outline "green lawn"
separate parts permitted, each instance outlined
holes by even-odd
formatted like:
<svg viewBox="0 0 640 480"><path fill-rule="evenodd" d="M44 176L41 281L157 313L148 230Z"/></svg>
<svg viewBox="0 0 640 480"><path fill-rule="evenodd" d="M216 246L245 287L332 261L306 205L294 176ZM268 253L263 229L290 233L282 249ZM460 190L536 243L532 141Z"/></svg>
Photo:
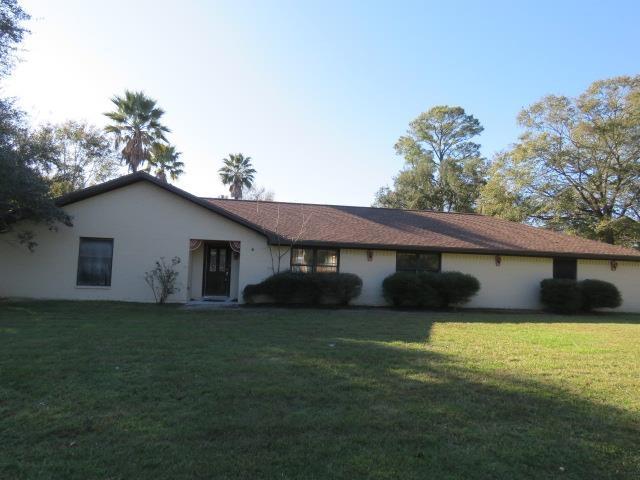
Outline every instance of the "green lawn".
<svg viewBox="0 0 640 480"><path fill-rule="evenodd" d="M252 309L216 311L187 311L182 308L110 303L37 302L29 303L0 303L0 479L109 479L264 478L268 479L441 478L574 478L640 478L640 316L626 315L570 317L522 314Z"/></svg>

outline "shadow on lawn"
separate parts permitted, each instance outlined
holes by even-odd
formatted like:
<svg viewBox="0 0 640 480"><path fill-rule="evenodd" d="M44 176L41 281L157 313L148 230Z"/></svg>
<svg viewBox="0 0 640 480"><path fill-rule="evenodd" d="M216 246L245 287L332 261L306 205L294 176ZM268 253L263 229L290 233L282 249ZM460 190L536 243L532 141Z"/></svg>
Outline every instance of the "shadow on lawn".
<svg viewBox="0 0 640 480"><path fill-rule="evenodd" d="M0 325L20 331L2 338L5 354L0 356L0 435L9 440L0 456L0 477L9 478L339 478L417 479L522 478L638 478L640 425L634 413L590 400L552 383L514 374L488 360L479 366L463 355L432 350L428 344L434 322L497 322L496 315L369 311L262 310L219 312L185 312L176 308L152 310L145 306L76 304L20 305L18 310L0 312ZM591 321L591 317L546 316L544 322ZM522 314L503 322L535 322L538 315ZM574 365L575 375L585 375Z"/></svg>
<svg viewBox="0 0 640 480"><path fill-rule="evenodd" d="M366 468L370 473L395 472L402 478L419 478L431 474L462 478L633 478L640 473L640 456L633 446L640 440L640 425L638 417L627 411L596 403L556 386L520 376L473 366L456 356L417 348L418 338L427 343L433 323L416 320L411 328L402 328L402 334L384 333L375 335L353 334L321 339L327 346L324 352L285 342L263 352L262 360L280 356L288 358L295 367L297 376L312 378L314 385L322 385L326 406L311 405L318 391L302 392L296 402L302 408L316 409L317 428L333 428L334 442L341 443L345 438L345 449L355 440L366 452ZM341 472L346 476L364 474L355 464L345 463ZM456 321L455 314L437 314L437 322ZM571 321L572 317L550 316L544 323ZM287 423L291 402L281 406L283 423ZM333 424L336 418L348 418L349 422ZM344 406L345 396L356 411ZM588 322L590 318L572 318L576 321ZM521 322L531 322L533 318L522 318ZM490 320L478 318L471 321L485 322Z"/></svg>

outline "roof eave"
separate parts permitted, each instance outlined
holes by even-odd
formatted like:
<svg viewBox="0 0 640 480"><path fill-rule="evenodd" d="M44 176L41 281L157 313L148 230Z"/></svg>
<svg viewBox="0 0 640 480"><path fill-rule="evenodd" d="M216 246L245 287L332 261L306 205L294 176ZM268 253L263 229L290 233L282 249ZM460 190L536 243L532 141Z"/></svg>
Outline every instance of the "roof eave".
<svg viewBox="0 0 640 480"><path fill-rule="evenodd" d="M504 249L463 248L414 245L382 244L376 243L319 241L311 241L303 240L293 241L268 230L208 201L195 196L179 188L162 181L144 172L137 172L65 195L56 199L56 204L61 207L104 193L142 181L146 181L155 185L188 201L220 215L266 237L269 245L288 246L296 245L303 246L325 246L329 247L378 250L429 251L449 253L462 253L492 255L503 255L537 257L565 257L585 259L618 260L640 261L640 252L636 255L618 254L605 254L570 252L560 252Z"/></svg>
<svg viewBox="0 0 640 480"><path fill-rule="evenodd" d="M560 252L528 250L500 249L467 248L445 247L414 245L382 244L347 242L315 241L300 240L292 243L291 240L281 239L279 245L317 247L326 247L360 249L379 250L416 251L451 253L458 253L492 255L518 256L531 257L542 257L546 258L561 257L582 259L630 261L640 261L640 253L636 255L614 254L603 254L572 252ZM268 243L273 244L271 238Z"/></svg>

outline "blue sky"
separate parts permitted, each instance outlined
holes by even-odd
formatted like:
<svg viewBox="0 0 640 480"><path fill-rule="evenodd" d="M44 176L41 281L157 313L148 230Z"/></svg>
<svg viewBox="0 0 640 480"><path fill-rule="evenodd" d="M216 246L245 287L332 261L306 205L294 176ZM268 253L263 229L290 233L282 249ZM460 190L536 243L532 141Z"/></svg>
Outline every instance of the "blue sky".
<svg viewBox="0 0 640 480"><path fill-rule="evenodd" d="M222 158L233 151L251 155L258 173L257 183L275 191L277 200L363 205L371 204L376 189L389 183L404 161L392 151L396 140L419 113L437 104L461 105L486 127L479 140L487 158L517 139L516 113L548 93L577 95L594 80L619 75L640 73L640 2L533 1L529 2L266 2L212 2L21 0L24 7L33 17L21 62L3 86L4 93L18 97L35 122L84 119L101 126L106 122L101 113L110 109L109 97L126 89L143 89L166 110L165 122L173 131L169 139L182 151L187 173L176 184L198 195L216 196L227 192L216 175Z"/></svg>

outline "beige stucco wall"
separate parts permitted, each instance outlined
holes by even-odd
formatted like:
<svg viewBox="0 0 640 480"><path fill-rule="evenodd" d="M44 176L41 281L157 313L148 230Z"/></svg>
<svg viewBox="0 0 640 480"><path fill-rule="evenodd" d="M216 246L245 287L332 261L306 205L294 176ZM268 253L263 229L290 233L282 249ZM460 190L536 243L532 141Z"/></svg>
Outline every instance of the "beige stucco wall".
<svg viewBox="0 0 640 480"><path fill-rule="evenodd" d="M496 266L495 255L451 254L446 252L442 256L442 271L458 271L475 276L481 282L481 289L466 306L476 308L497 308L536 309L541 307L539 300L539 289L540 281L553 276L553 260L549 258L502 256L500 266Z"/></svg>
<svg viewBox="0 0 640 480"><path fill-rule="evenodd" d="M189 253L189 239L200 239L241 242L241 257L232 263L232 295L242 301L242 291L246 284L259 282L273 273L270 251L264 236L151 184L141 182L68 205L65 210L74 218L74 228L60 227L57 233L42 227L34 227L39 245L33 253L17 243L14 237L6 235L0 238L0 297L56 298L85 300L98 299L149 302L154 298L144 279L144 272L150 270L158 258L179 256L183 262L178 266L180 291L171 297L169 301L180 302L200 297L202 280L202 250ZM481 290L467 306L489 308L538 308L539 281L552 276L552 258L503 256L500 267L495 265L495 255L444 254L442 258L442 271L458 270L476 276L482 284ZM340 255L340 271L358 274L363 280L362 295L353 302L358 305L384 305L381 286L385 277L395 272L396 251L374 250L372 262L367 260L366 250L342 249ZM76 287L79 237L103 237L115 239L111 287ZM624 302L620 310L640 312L640 262L618 262L618 269L612 272L609 261L580 260L578 264L578 279L595 278L613 282L621 290ZM280 269L289 269L289 252L285 247ZM274 257L277 269L277 253L274 246Z"/></svg>
<svg viewBox="0 0 640 480"><path fill-rule="evenodd" d="M481 308L507 308L534 309L540 307L538 299L540 280L552 276L552 258L514 257L503 257L500 267L495 266L495 256L489 255L449 254L445 253L442 256L442 271L459 271L476 276L482 284L481 291L465 306ZM374 250L372 262L367 260L366 250L350 249L342 249L340 253L340 272L359 274L363 281L362 295L352 302L357 305L386 305L382 293L382 281L396 271L396 251Z"/></svg>
<svg viewBox="0 0 640 480"><path fill-rule="evenodd" d="M621 306L616 310L627 312L640 312L640 262L618 261L616 270L612 271L610 261L604 260L579 260L577 271L578 280L591 279L597 279L610 282L617 286L622 296L623 302Z"/></svg>
<svg viewBox="0 0 640 480"><path fill-rule="evenodd" d="M240 292L247 283L256 283L271 274L269 250L264 236L144 181L69 205L64 209L73 217L74 225L71 229L61 225L57 234L41 227L34 228L39 245L33 254L7 237L0 240L0 297L16 297L119 300L144 302L153 300L152 292L144 281L144 272L151 269L155 260L162 256L168 259L178 255L183 262L178 266L180 291L169 300L179 303L188 299L189 259L189 239L204 239L241 242L241 256L237 267L239 280L237 288ZM114 239L114 251L111 287L76 287L79 237L105 237Z"/></svg>
<svg viewBox="0 0 640 480"><path fill-rule="evenodd" d="M442 271L459 271L473 275L481 281L481 288L477 295L465 306L476 308L493 308L538 309L542 307L539 301L540 281L553 276L553 258L510 256L501 256L500 266L496 266L495 255L458 254L442 253ZM367 261L366 250L342 249L340 255L340 271L358 274L363 280L363 288L361 296L354 300L353 305L385 305L382 294L382 282L385 277L395 272L396 264L395 251L375 251L371 262ZM579 280L590 278L608 281L615 284L620 290L623 297L623 305L617 310L627 312L640 312L640 262L618 261L616 270L612 272L610 262L606 260L578 260L577 276Z"/></svg>
<svg viewBox="0 0 640 480"><path fill-rule="evenodd" d="M382 283L385 277L395 272L396 266L396 251L373 250L373 257L371 261L367 260L366 250L352 249L342 249L340 252L340 272L357 274L363 281L362 294L351 302L356 305L385 305L385 301L382 294Z"/></svg>
<svg viewBox="0 0 640 480"><path fill-rule="evenodd" d="M237 299L242 300L239 297L239 275L240 259L239 255L236 259L235 254L231 253L232 257L231 259L230 282L230 299Z"/></svg>
<svg viewBox="0 0 640 480"><path fill-rule="evenodd" d="M539 308L539 284L542 279L552 277L552 258L542 258L503 256L500 267L495 266L495 255L452 254L444 253L442 257L442 271L459 271L477 276L481 283L481 291L465 306L481 308L508 308L531 309ZM340 255L340 271L358 274L363 280L363 288L361 296L355 299L353 305L386 305L382 293L382 283L384 278L396 271L396 258L395 251L374 250L372 262L367 260L366 250L342 249Z"/></svg>
<svg viewBox="0 0 640 480"><path fill-rule="evenodd" d="M202 243L198 248L190 252L190 256L189 275L190 273L188 288L188 299L200 299L202 296L203 268L204 256L204 247Z"/></svg>

